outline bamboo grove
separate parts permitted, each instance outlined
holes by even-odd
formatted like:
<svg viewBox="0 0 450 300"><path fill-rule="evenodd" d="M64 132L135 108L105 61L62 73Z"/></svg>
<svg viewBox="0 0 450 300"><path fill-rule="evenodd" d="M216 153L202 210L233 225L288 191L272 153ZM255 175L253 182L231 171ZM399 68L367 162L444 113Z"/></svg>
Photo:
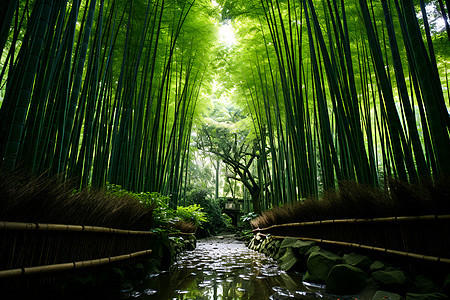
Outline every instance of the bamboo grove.
<svg viewBox="0 0 450 300"><path fill-rule="evenodd" d="M140 1L90 0L56 1L46 0L1 1L0 8L0 48L2 52L0 70L0 141L1 171L6 172L17 168L35 174L62 174L66 178L76 178L78 186L101 186L108 182L136 191L156 191L172 196L172 206L176 205L189 180L191 132L201 120L199 109L203 107L201 87L210 84L214 75L235 91L234 99L251 118L253 140L248 142L257 158L249 168L260 188L262 210L334 189L347 180L388 188L389 177L415 184L431 183L450 174L450 92L448 79L450 56L449 2L440 0L197 0L193 1L165 0ZM233 21L239 41L237 45L226 49L214 46L218 9L222 9L222 19ZM438 30L426 13L431 6L446 25Z"/></svg>
<svg viewBox="0 0 450 300"><path fill-rule="evenodd" d="M134 191L157 191L172 196L174 206L182 185L184 164L201 83L206 73L209 49L205 41L212 40L213 28L207 5L199 1L156 0L152 1L80 0L69 1L36 0L32 1L2 1L1 6L1 43L2 59L0 79L2 90L0 146L1 168L4 172L17 168L35 174L63 174L67 178L76 178L79 186L100 186L110 182Z"/></svg>
<svg viewBox="0 0 450 300"><path fill-rule="evenodd" d="M260 143L258 164L260 185L264 187L261 207L265 209L285 203L290 203L309 196L318 196L324 191L336 188L346 179L374 186L388 187L389 177L416 184L432 182L450 174L450 153L448 96L449 26L439 33L431 31L425 12L426 6L437 1L361 0L357 1L331 0L316 1L310 0L293 1L262 0L235 6L234 18L252 25L240 30L241 37L253 46L238 50L243 58L235 63L248 69L247 73L237 76L236 82L240 82L241 94L251 115ZM448 19L449 7L440 2L437 8L441 17ZM243 17L239 13L245 9L253 11Z"/></svg>

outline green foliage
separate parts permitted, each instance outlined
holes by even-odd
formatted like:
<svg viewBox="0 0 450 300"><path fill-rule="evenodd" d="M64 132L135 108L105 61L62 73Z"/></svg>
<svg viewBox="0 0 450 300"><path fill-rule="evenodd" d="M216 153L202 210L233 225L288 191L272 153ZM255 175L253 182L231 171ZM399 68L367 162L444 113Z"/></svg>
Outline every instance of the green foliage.
<svg viewBox="0 0 450 300"><path fill-rule="evenodd" d="M135 198L145 205L144 206L149 208L154 207L158 208L159 207L163 208L167 206L167 204L170 200L170 197L161 194L157 192L145 192L136 193L125 189L120 185L112 184L107 182L106 189L110 194L117 196L122 196L127 195Z"/></svg>
<svg viewBox="0 0 450 300"><path fill-rule="evenodd" d="M167 220L173 217L174 211L170 208L168 204L170 200L170 197L164 196L157 192L148 192L146 193L142 193L138 194L142 203L147 207L153 207L154 215L155 226L153 227L158 227L162 225L167 223Z"/></svg>
<svg viewBox="0 0 450 300"><path fill-rule="evenodd" d="M162 195L157 192L146 192L136 193L126 190L119 185L108 183L107 182L106 189L108 193L114 196L124 196L126 195L135 198L141 202L145 208L153 208L154 225L153 227L157 228L162 226L167 223L169 219L175 217L175 211L170 208L168 204L170 200L170 197Z"/></svg>
<svg viewBox="0 0 450 300"><path fill-rule="evenodd" d="M203 224L207 223L208 221L207 217L205 212L202 211L202 207L201 206L197 204L193 204L185 207L181 206L178 206L176 212L176 216L180 218L182 221L195 223L194 224L198 227L203 228Z"/></svg>
<svg viewBox="0 0 450 300"><path fill-rule="evenodd" d="M203 208L198 204L194 204L184 207L179 205L176 210L169 207L170 197L161 194L157 192L146 192L136 193L125 190L119 185L111 184L107 183L107 189L108 193L115 196L130 196L140 201L144 207L153 209L154 226L154 230L158 232L165 230L160 227L165 227L170 223L176 222L177 220L181 220L185 222L191 222L196 226L202 228L205 223L208 223L208 219L205 212L202 211Z"/></svg>
<svg viewBox="0 0 450 300"><path fill-rule="evenodd" d="M241 216L240 218L242 222L246 222L244 223L250 222L250 221L258 216L255 212L250 212L246 214Z"/></svg>
<svg viewBox="0 0 450 300"><path fill-rule="evenodd" d="M210 221L208 223L204 224L203 228L207 234L215 234L221 228L225 226L225 223L223 219L220 206L217 200L213 199L208 196L212 193L210 189L201 189L193 189L188 195L186 201L186 205L199 205L203 208L203 212L206 214L206 218Z"/></svg>

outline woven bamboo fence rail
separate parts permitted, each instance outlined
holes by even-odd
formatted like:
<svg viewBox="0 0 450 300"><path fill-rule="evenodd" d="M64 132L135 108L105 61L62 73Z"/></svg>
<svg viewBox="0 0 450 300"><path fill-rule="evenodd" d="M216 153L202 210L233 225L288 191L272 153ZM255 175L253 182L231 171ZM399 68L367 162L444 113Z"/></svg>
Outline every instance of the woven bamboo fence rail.
<svg viewBox="0 0 450 300"><path fill-rule="evenodd" d="M127 230L95 226L74 225L52 224L34 223L30 223L12 222L2 221L0 224L0 233L2 230L15 231L51 231L58 232L56 231L69 232L80 232L103 233L117 234L134 235L153 235L154 233L150 231L141 231Z"/></svg>
<svg viewBox="0 0 450 300"><path fill-rule="evenodd" d="M252 232L261 234L265 236L269 235L275 238L293 237L299 239L340 246L357 248L392 255L441 263L450 264L450 215L427 215L423 216L409 216L361 219L344 219L278 224L263 228L255 228Z"/></svg>
<svg viewBox="0 0 450 300"><path fill-rule="evenodd" d="M117 256L97 259L83 261L79 261L71 263L66 263L49 265L30 267L13 269L0 271L0 280L6 278L12 278L22 276L42 274L51 273L81 269L100 266L112 263L126 260L150 254L152 253L152 249L146 250Z"/></svg>

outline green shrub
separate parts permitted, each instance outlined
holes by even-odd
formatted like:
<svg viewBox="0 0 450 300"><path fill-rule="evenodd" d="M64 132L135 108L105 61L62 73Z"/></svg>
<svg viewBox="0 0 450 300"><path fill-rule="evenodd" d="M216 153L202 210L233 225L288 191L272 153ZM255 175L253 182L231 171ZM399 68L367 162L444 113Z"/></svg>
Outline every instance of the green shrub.
<svg viewBox="0 0 450 300"><path fill-rule="evenodd" d="M176 212L176 216L180 218L183 221L187 222L191 222L196 226L202 228L203 228L203 224L208 222L206 215L202 210L201 206L197 204L195 204L188 206L184 207L182 206L178 206Z"/></svg>
<svg viewBox="0 0 450 300"><path fill-rule="evenodd" d="M193 223L196 226L202 228L208 222L207 213L204 212L202 206L198 204L193 204L185 207L183 206L178 206L176 210L170 208L168 204L170 199L170 197L161 194L157 192L134 193L124 189L119 185L107 184L107 190L111 195L118 196L122 196L126 195L135 198L141 202L145 208L151 208L153 211L154 228L169 227L180 220Z"/></svg>
<svg viewBox="0 0 450 300"><path fill-rule="evenodd" d="M253 212L250 212L246 214L241 216L240 218L242 222L246 223L250 222L250 221L258 216L255 212L251 211Z"/></svg>
<svg viewBox="0 0 450 300"><path fill-rule="evenodd" d="M195 204L200 205L203 209L203 211L206 215L208 222L203 225L203 230L205 231L205 235L213 235L217 233L221 229L225 227L225 223L222 215L222 211L218 200L213 199L210 196L212 192L211 189L203 188L197 188L190 191L187 197L186 201L186 205L191 205Z"/></svg>
<svg viewBox="0 0 450 300"><path fill-rule="evenodd" d="M240 218L240 222L241 221L244 228L247 229L251 228L251 224L250 222L258 216L255 212L252 211L248 213L244 215L243 214Z"/></svg>

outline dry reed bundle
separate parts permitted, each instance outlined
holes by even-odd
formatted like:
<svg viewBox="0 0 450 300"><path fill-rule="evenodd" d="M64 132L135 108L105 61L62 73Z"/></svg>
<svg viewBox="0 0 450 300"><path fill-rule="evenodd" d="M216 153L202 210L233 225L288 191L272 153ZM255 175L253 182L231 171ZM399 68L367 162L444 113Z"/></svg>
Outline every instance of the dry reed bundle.
<svg viewBox="0 0 450 300"><path fill-rule="evenodd" d="M74 189L70 182L62 182L56 178L47 178L43 176L35 178L30 178L18 173L0 175L0 220L7 221L37 223L48 223L82 225L100 226L136 230L149 230L152 225L152 208L146 208L135 198L127 195L123 196L114 196L101 189L85 189L78 193L73 193Z"/></svg>
<svg viewBox="0 0 450 300"><path fill-rule="evenodd" d="M293 204L272 208L250 222L254 228L263 228L278 224L336 219L359 218L357 219L368 218L436 214L445 214L450 213L450 178L444 178L433 184L426 182L421 184L413 185L390 179L389 191L349 181L340 182L339 189L324 193L322 199L309 198L304 201L300 201Z"/></svg>
<svg viewBox="0 0 450 300"><path fill-rule="evenodd" d="M194 223L190 222L187 222L180 220L179 221L173 224L172 227L173 228L180 231L181 233L185 233L192 234L196 232L197 228L197 227Z"/></svg>

